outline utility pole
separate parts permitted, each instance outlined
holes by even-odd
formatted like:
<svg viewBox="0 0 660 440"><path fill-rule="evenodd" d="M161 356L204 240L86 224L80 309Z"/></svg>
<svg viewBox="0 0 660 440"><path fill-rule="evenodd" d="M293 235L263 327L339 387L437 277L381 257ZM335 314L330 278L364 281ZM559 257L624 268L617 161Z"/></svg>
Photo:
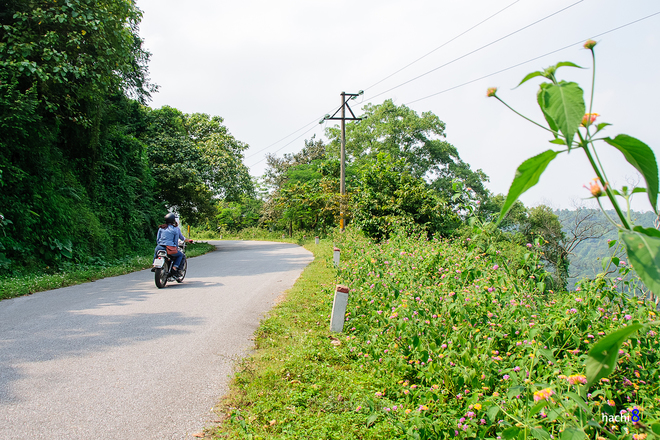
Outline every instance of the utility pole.
<svg viewBox="0 0 660 440"><path fill-rule="evenodd" d="M345 227L345 223L344 214L346 209L345 202L346 191L345 176L345 121L361 120L363 118L356 117L352 110L348 104L347 97L350 99L355 99L365 92L360 91L356 94L341 92L341 106L332 116L327 115L319 122L320 124L327 120L341 120L341 153L340 176L340 191L341 197L340 216L340 228L343 233ZM347 107L352 117L346 117L346 109ZM341 116L336 118L336 114L341 112Z"/></svg>

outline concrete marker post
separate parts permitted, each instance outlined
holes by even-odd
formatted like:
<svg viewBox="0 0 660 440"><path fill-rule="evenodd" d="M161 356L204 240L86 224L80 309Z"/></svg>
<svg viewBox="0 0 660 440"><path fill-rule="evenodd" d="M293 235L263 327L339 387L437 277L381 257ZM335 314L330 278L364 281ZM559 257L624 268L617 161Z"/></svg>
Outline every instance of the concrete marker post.
<svg viewBox="0 0 660 440"><path fill-rule="evenodd" d="M334 266L337 267L339 266L340 262L340 249L336 247L334 247L333 251L333 258Z"/></svg>
<svg viewBox="0 0 660 440"><path fill-rule="evenodd" d="M318 245L319 243L319 237L317 237L319 236L315 237L315 244Z"/></svg>
<svg viewBox="0 0 660 440"><path fill-rule="evenodd" d="M349 287L342 285L337 285L333 305L330 327L330 331L340 333L343 331L348 300Z"/></svg>

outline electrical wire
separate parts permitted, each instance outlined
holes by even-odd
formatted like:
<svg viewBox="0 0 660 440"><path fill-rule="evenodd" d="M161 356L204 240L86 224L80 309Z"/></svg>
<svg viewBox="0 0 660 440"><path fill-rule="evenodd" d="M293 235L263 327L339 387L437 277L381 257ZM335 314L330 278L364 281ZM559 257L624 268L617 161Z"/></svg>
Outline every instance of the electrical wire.
<svg viewBox="0 0 660 440"><path fill-rule="evenodd" d="M520 1L522 0L517 0L478 23L427 53L386 77L363 90L367 90L372 88L402 71L438 50L464 35L503 12ZM314 123L324 116L317 118L279 140L245 157L244 159L248 159L271 148L273 146L279 143ZM363 94L360 104L365 101ZM275 152L280 151L283 147L274 151Z"/></svg>
<svg viewBox="0 0 660 440"><path fill-rule="evenodd" d="M369 98L364 99L363 102L368 102L373 99L418 79L496 43L539 23L572 7L584 1L580 0L545 17L521 28L487 44L466 54L407 81ZM418 99L409 102L404 105L407 105L421 101L447 92L498 74L515 68L571 47L585 40L579 41L539 56L506 68L463 83ZM464 32L455 37L432 51L400 69L389 76L369 87L370 88L389 78L430 54L440 48L483 23L521 0L518 0ZM245 159L252 157L270 148L318 121L323 115L302 126L302 127L279 140L260 150L245 157ZM623 28L660 14L660 11L601 33L593 36L590 38L596 38ZM313 127L271 153L276 153L313 130L316 127ZM265 160L266 156L264 158L248 166L251 167Z"/></svg>
<svg viewBox="0 0 660 440"><path fill-rule="evenodd" d="M461 33L442 44L424 55L420 57L403 67L377 82L368 87L363 90L366 91L370 89L395 75L421 60L431 54L440 49L476 28L482 24L488 21L520 1L522 0L517 0L500 10L473 26Z"/></svg>
<svg viewBox="0 0 660 440"><path fill-rule="evenodd" d="M319 118L315 118L314 121L310 122L306 124L302 127L279 140L271 144L266 147L251 154L245 157L244 159L247 159L256 155L266 150L279 143L293 135L304 129L310 125L314 123L318 123L318 120L324 116L320 116ZM278 151L280 150L275 150Z"/></svg>
<svg viewBox="0 0 660 440"><path fill-rule="evenodd" d="M275 153L283 149L290 144L304 136L308 133L312 131L316 128L314 125L313 127L300 135L281 147L277 149L270 153ZM247 167L250 168L267 159L267 155L265 157L256 162L251 165ZM311 124L307 124L305 127L309 125ZM318 124L318 120L316 123ZM288 137L291 135L287 136Z"/></svg>
<svg viewBox="0 0 660 440"><path fill-rule="evenodd" d="M424 97L406 103L403 105L409 105L444 93L484 79L498 74L515 68L547 56L564 50L579 44L581 44L588 39L594 39L618 30L660 14L660 11L639 19L598 34L563 47L514 65L475 79L463 83Z"/></svg>
<svg viewBox="0 0 660 440"><path fill-rule="evenodd" d="M368 101L410 83L427 75L451 64L468 56L478 52L488 47L535 25L562 12L571 8L584 1L585 0L578 0L578 1L547 16L508 34L489 43L437 67L400 84L378 94L365 99Z"/></svg>

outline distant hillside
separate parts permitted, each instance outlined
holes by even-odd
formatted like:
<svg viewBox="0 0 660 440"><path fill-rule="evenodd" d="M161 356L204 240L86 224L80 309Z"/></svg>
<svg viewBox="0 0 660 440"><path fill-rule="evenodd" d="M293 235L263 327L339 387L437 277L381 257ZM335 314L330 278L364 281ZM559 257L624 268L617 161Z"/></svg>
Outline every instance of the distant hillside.
<svg viewBox="0 0 660 440"><path fill-rule="evenodd" d="M611 224L600 210L591 209L571 210L566 209L553 211L559 218L564 232L570 239L572 232L579 228L583 231L593 231L597 234L600 229L603 234L601 238L591 238L583 241L575 247L571 256L569 272L571 276L568 283L569 289L572 289L576 281L585 277L592 278L602 271L602 261L604 257L609 258L614 249L609 249L608 240L618 240L617 230ZM646 227L653 227L657 216L652 212L632 212L633 223ZM616 215L613 210L608 212L611 218L615 219Z"/></svg>

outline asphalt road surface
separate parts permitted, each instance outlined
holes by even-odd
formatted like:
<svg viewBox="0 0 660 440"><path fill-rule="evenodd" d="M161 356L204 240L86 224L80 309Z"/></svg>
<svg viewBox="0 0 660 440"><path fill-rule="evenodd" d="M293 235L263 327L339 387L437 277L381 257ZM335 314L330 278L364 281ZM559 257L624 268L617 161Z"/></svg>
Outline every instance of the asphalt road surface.
<svg viewBox="0 0 660 440"><path fill-rule="evenodd" d="M217 251L189 260L188 273L183 283L170 283L163 289L156 289L153 273L148 270L0 302L0 439L85 439L190 439L217 417L210 411L226 391L235 361L246 354L252 346L251 338L261 319L282 292L291 287L304 268L313 258L311 253L298 245L270 242L220 241Z"/></svg>

